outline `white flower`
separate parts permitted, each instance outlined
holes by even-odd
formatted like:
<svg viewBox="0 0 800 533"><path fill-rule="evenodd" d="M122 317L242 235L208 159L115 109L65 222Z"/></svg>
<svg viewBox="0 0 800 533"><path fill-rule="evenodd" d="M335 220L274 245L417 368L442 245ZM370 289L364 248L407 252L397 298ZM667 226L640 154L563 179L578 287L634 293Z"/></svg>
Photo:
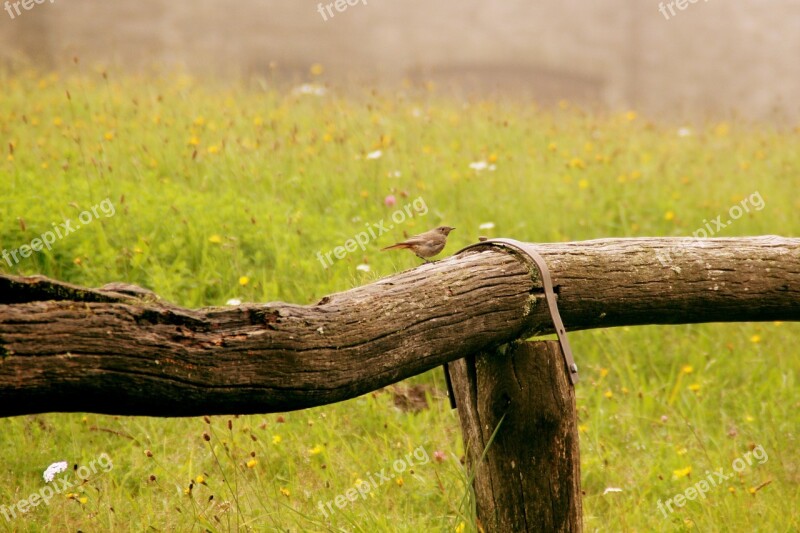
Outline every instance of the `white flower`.
<svg viewBox="0 0 800 533"><path fill-rule="evenodd" d="M242 304L241 300L237 298L231 298L233 299L229 299L226 303L226 305L233 306L237 306Z"/></svg>
<svg viewBox="0 0 800 533"><path fill-rule="evenodd" d="M479 225L479 229L483 230L488 229L493 229L495 226L496 225L492 222L486 222Z"/></svg>
<svg viewBox="0 0 800 533"><path fill-rule="evenodd" d="M307 83L299 86L293 89L293 94L310 95L321 96L325 95L327 91L324 87L317 85Z"/></svg>
<svg viewBox="0 0 800 533"><path fill-rule="evenodd" d="M370 266L367 264L359 264L358 266L357 264L356 270L364 272L369 272L370 270Z"/></svg>
<svg viewBox="0 0 800 533"><path fill-rule="evenodd" d="M382 151L380 150L376 150L367 154L366 159L378 159L383 156L382 155Z"/></svg>
<svg viewBox="0 0 800 533"><path fill-rule="evenodd" d="M477 172L488 169L489 171L493 171L496 169L496 165L492 164L489 164L485 161L478 161L469 164L469 167Z"/></svg>
<svg viewBox="0 0 800 533"><path fill-rule="evenodd" d="M52 481L56 475L67 470L68 465L66 461L62 461L51 464L44 472L43 477L46 483L48 483Z"/></svg>
<svg viewBox="0 0 800 533"><path fill-rule="evenodd" d="M682 127L677 130L678 137L687 137L692 135L692 131L690 128L686 127Z"/></svg>
<svg viewBox="0 0 800 533"><path fill-rule="evenodd" d="M608 487L604 490L603 495L610 493L622 492L622 489L620 488L612 487Z"/></svg>

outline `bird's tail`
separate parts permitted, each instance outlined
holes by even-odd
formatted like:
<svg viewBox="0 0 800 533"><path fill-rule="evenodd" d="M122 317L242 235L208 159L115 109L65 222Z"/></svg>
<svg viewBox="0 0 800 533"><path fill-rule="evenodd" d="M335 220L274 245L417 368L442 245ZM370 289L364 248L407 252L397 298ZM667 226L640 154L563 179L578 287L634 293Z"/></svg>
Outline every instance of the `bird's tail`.
<svg viewBox="0 0 800 533"><path fill-rule="evenodd" d="M380 251L384 251L394 249L400 249L409 248L411 245L407 243L398 243L381 249Z"/></svg>

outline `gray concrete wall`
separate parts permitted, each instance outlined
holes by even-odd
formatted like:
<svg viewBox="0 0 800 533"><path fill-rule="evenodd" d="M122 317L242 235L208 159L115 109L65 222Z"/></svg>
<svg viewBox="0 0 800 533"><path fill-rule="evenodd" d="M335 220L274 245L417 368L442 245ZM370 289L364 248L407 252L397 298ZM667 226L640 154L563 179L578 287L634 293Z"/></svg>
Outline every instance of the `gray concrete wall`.
<svg viewBox="0 0 800 533"><path fill-rule="evenodd" d="M428 79L484 93L494 90L534 97L545 103L563 98L621 108L631 107L650 113L680 119L688 116L725 115L734 110L743 117L794 122L800 118L800 0L679 1L686 6L667 19L659 10L659 2L650 0L547 0L531 1L421 0L361 0L325 21L318 11L319 0L194 0L139 0L133 3L113 0L46 0L42 3L33 6L12 18L0 10L0 42L6 62L16 64L24 58L46 68L67 68L75 55L85 64L102 63L137 69L154 65L184 65L191 71L229 76L267 73L271 63L278 65L277 73L288 77L304 75L313 62L323 63L330 78L393 84L406 77Z"/></svg>

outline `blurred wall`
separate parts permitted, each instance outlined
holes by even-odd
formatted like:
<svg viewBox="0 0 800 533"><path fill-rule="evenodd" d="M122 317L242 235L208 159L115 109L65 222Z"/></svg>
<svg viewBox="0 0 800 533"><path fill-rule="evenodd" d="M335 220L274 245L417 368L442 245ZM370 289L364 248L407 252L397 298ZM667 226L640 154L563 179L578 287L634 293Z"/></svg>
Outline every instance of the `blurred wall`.
<svg viewBox="0 0 800 533"><path fill-rule="evenodd" d="M193 72L234 76L267 73L274 64L279 75L298 78L306 74L311 63L323 63L328 78L393 84L404 78L435 81L477 93L500 92L535 98L544 104L564 98L585 103L598 103L615 109L632 108L678 120L684 117L727 116L733 111L747 118L788 122L800 119L800 0L722 2L717 0L670 0L660 13L657 0L556 0L491 2L470 0L348 0L339 3L302 0L241 0L225 2L206 0L140 0L135 2L80 0L25 0L32 9L15 14L12 1L0 13L0 53L7 64L18 65L29 61L43 68L67 68L75 55L85 64L101 63L136 69L157 65L183 65Z"/></svg>

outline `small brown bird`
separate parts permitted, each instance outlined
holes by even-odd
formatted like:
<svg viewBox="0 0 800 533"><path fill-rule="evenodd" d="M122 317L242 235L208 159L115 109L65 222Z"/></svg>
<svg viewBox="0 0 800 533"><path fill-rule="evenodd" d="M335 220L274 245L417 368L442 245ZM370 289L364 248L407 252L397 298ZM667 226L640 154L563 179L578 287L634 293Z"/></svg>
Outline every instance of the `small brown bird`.
<svg viewBox="0 0 800 533"><path fill-rule="evenodd" d="M455 229L448 226L441 226L410 238L402 242L383 248L382 251L393 249L408 249L426 262L429 262L427 258L435 256L443 250L446 244L446 240L449 233Z"/></svg>

